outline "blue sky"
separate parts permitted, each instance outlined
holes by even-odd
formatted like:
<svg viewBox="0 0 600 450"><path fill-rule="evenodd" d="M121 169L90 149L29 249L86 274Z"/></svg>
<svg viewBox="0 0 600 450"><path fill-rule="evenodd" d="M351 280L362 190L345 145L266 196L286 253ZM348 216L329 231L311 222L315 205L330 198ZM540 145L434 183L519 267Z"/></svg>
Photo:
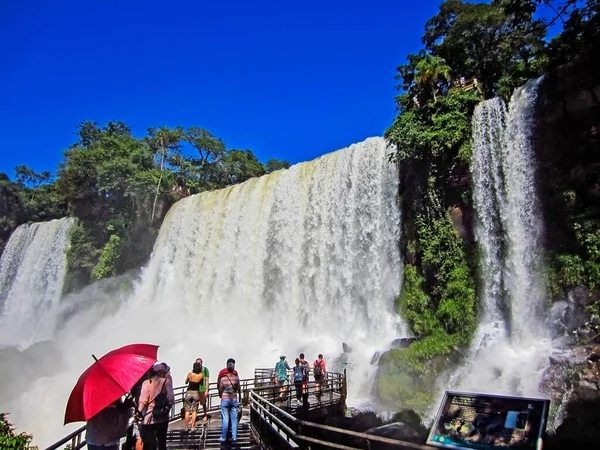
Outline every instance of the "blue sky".
<svg viewBox="0 0 600 450"><path fill-rule="evenodd" d="M66 0L42 1L1 1L0 6L0 135L2 139L0 170L12 175L14 166L24 163L38 170L55 170L65 148L75 141L76 125L87 119L103 124L109 120L122 120L131 126L135 135L142 135L148 126L200 126L223 138L229 148L251 148L263 162L272 157L298 163L384 132L394 116L395 70L408 53L419 51L425 21L437 12L439 0L402 1L398 0L254 1L178 1L132 0L91 2Z"/></svg>

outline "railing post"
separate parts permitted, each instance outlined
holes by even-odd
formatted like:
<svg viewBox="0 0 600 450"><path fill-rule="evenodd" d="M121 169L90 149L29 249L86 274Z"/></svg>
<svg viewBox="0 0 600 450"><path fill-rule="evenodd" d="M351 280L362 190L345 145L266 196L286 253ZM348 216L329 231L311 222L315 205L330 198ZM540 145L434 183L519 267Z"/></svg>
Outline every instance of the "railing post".
<svg viewBox="0 0 600 450"><path fill-rule="evenodd" d="M347 396L347 377L346 368L344 368L342 383L341 395L341 399L344 404L345 404Z"/></svg>

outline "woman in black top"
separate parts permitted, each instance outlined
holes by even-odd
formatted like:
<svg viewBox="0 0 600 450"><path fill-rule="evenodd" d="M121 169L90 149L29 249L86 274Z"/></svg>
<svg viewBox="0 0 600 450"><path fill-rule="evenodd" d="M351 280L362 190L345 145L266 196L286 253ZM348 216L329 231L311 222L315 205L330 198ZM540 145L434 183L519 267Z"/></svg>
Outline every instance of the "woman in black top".
<svg viewBox="0 0 600 450"><path fill-rule="evenodd" d="M200 393L199 391L201 382L203 377L201 364L194 362L192 371L188 373L185 383L189 386L184 399L185 417L185 423L189 430L195 430L195 426L197 415L198 406L200 398ZM191 420L189 419L191 414Z"/></svg>

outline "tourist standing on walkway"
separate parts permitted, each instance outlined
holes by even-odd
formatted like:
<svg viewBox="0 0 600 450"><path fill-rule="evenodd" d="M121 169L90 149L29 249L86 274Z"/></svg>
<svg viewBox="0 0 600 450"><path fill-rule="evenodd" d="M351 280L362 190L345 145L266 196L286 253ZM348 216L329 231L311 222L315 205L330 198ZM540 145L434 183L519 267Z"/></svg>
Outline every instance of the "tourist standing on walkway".
<svg viewBox="0 0 600 450"><path fill-rule="evenodd" d="M102 410L87 421L86 435L86 439L88 450L118 450L121 438L126 436L128 427L129 419L131 415L130 405L123 402L119 399L107 407Z"/></svg>
<svg viewBox="0 0 600 450"><path fill-rule="evenodd" d="M304 380L303 383L303 391L304 397L307 402L308 399L308 385L309 381L310 367L309 363L305 360L305 356L304 353L300 353L299 357L303 371Z"/></svg>
<svg viewBox="0 0 600 450"><path fill-rule="evenodd" d="M318 359L314 361L313 366L313 374L315 379L316 391L316 397L320 399L321 393L322 382L326 377L326 365L322 354L318 354Z"/></svg>
<svg viewBox="0 0 600 450"><path fill-rule="evenodd" d="M286 356L281 354L280 361L277 362L275 366L275 376L277 383L280 387L280 391L279 398L283 398L284 394L286 390L286 386L285 385L288 379L288 371L291 370L286 360L285 362Z"/></svg>
<svg viewBox="0 0 600 450"><path fill-rule="evenodd" d="M305 356L304 353L300 353L299 358L302 367L304 371L304 372L305 383L308 383L309 379L310 367L309 363L305 360Z"/></svg>
<svg viewBox="0 0 600 450"><path fill-rule="evenodd" d="M200 401L200 385L203 380L202 367L200 363L196 362L192 366L192 371L188 373L185 380L185 384L189 386L184 398L184 402L185 416L184 420L187 430L195 430L195 425L197 416L198 404Z"/></svg>
<svg viewBox="0 0 600 450"><path fill-rule="evenodd" d="M239 403L238 398L240 390L240 381L235 368L235 359L229 358L225 369L219 372L218 390L221 401L222 432L219 441L224 443L227 439L227 435L230 423L232 432L232 441L236 442L237 438L238 420L238 413Z"/></svg>
<svg viewBox="0 0 600 450"><path fill-rule="evenodd" d="M201 372L203 376L199 387L200 397L199 403L203 408L203 416L202 421L205 422L208 420L207 409L207 395L209 387L209 371L207 367L203 366L203 362L202 358L197 358L195 363L199 363L201 368Z"/></svg>
<svg viewBox="0 0 600 450"><path fill-rule="evenodd" d="M168 376L168 370L163 363L154 366L149 379L143 383L140 398L138 405L138 411L142 414L142 418L141 434L144 450L166 450L166 443L170 408L174 403L175 398L172 383Z"/></svg>
<svg viewBox="0 0 600 450"><path fill-rule="evenodd" d="M300 359L296 357L295 361L295 365L293 368L293 372L292 376L296 392L296 397L299 403L302 399L302 391L304 380L304 368L302 367Z"/></svg>

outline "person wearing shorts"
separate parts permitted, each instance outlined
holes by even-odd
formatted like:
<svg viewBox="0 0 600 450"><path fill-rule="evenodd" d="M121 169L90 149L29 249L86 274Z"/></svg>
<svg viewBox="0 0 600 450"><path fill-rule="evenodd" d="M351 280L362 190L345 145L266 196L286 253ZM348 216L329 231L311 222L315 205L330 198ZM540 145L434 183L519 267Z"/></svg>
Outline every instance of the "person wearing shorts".
<svg viewBox="0 0 600 450"><path fill-rule="evenodd" d="M202 358L197 358L196 363L200 364L200 369L203 376L199 388L199 403L203 408L203 416L202 421L205 422L208 420L207 411L207 395L209 387L209 371L207 367L203 366L203 362Z"/></svg>
<svg viewBox="0 0 600 450"><path fill-rule="evenodd" d="M192 371L188 373L185 382L188 386L188 389L184 398L185 417L184 421L188 430L195 430L195 426L198 408L198 404L201 400L200 391L200 386L203 379L202 368L199 363L195 362L193 365Z"/></svg>

